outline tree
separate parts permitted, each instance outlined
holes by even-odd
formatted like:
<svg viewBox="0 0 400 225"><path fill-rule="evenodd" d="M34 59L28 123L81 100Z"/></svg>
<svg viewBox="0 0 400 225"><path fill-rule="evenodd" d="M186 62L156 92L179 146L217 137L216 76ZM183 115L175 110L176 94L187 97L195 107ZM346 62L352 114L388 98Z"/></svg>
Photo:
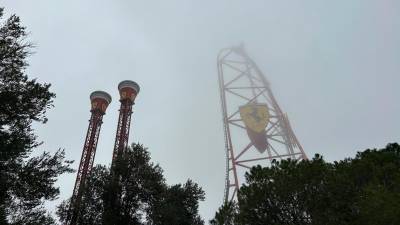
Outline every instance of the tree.
<svg viewBox="0 0 400 225"><path fill-rule="evenodd" d="M0 135L0 224L50 224L55 221L46 213L43 207L44 201L56 199L60 190L54 186L58 175L72 171L69 167L71 161L66 161L64 151L59 150L53 155L46 152L36 157L29 157L32 151L40 145L32 127L33 122L46 123L47 119L45 115L47 109L51 108L55 94L49 91L50 84L42 84L33 79L29 79L24 70L28 65L26 60L33 46L25 41L27 35L24 27L22 27L17 16L13 15L0 25ZM0 8L0 20L3 16L3 8Z"/></svg>
<svg viewBox="0 0 400 225"><path fill-rule="evenodd" d="M83 194L82 199L82 206L79 213L81 215L78 219L78 224L85 225L102 224L102 215L104 211L104 203L103 199L104 193L105 188L109 180L109 169L104 166L100 165L96 165L92 170L90 175L86 181L86 190ZM64 201L58 208L57 213L60 219L60 221L65 222L68 217L68 213L70 201Z"/></svg>
<svg viewBox="0 0 400 225"><path fill-rule="evenodd" d="M199 202L204 200L204 193L199 186L189 179L184 185L179 184L171 186L164 190L163 195L161 201L157 202L155 208L154 212L150 218L153 225L201 225L205 223L198 214L198 210Z"/></svg>
<svg viewBox="0 0 400 225"><path fill-rule="evenodd" d="M134 144L124 154L116 159L115 166L112 170L108 184L105 189L103 198L105 204L105 208L103 220L103 224L111 225L122 224L132 225L141 224L144 219L149 220L149 217L152 213L152 206L161 198L160 194L165 188L165 181L160 167L150 162L150 154L142 145Z"/></svg>
<svg viewBox="0 0 400 225"><path fill-rule="evenodd" d="M189 180L184 185L178 184L179 185L168 186L165 181L161 167L151 162L151 158L149 152L142 145L136 144L132 144L123 155L116 160L113 169L97 165L93 169L86 184L82 200L83 207L81 209L78 220L79 225L93 224L114 225L120 224L135 225L200 225L204 224L198 213L198 207L199 201L204 199L204 193L198 185ZM67 200L59 206L57 213L61 221L65 221L69 202Z"/></svg>
<svg viewBox="0 0 400 225"><path fill-rule="evenodd" d="M221 206L216 213L215 216L210 222L211 225L234 225L238 222L236 222L237 218L238 210L236 202L228 202Z"/></svg>
<svg viewBox="0 0 400 225"><path fill-rule="evenodd" d="M383 149L378 150L374 149L358 153L355 158L332 163L325 162L322 157L317 154L312 160L304 161L283 160L279 162L275 161L270 167L255 166L246 175L246 183L240 188L236 210L231 213L226 213L227 209L223 207L217 213L211 224L229 224L224 221L235 219L237 225L285 224L292 225L324 224L329 225L333 224L356 225L399 224L400 207L400 146L396 144L389 144Z"/></svg>

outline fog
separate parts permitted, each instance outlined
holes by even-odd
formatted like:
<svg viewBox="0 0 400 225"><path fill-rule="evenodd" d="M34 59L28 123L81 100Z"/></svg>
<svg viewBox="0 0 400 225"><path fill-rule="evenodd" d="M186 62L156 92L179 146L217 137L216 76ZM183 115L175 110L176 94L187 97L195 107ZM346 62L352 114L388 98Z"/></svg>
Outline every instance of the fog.
<svg viewBox="0 0 400 225"><path fill-rule="evenodd" d="M319 152L329 161L340 160L366 148L381 147L400 140L400 89L400 2L395 0L275 1L204 0L200 1L103 1L99 0L81 1L76 0L62 1L42 0L36 1L2 0L6 15L17 14L30 33L29 40L36 45L35 52L29 59L30 66L27 71L30 77L52 84L52 89L57 95L55 106L48 114L49 124L36 126L37 135L44 143L39 149L53 152L59 148L65 148L68 159L76 160L72 167L78 167L90 113L89 94L95 90L104 90L112 95L113 100L104 118L96 155L95 164L110 164L118 116L118 82L127 79L136 81L141 87L134 109L131 131L130 142L140 142L149 148L153 161L161 165L170 185L190 178L201 185L206 193L206 201L200 204L201 215L207 220L211 218L223 200L225 169L225 154L217 76L216 60L219 49L243 42L249 54L265 74L283 111L287 112L294 131L309 157ZM57 184L61 187L61 198L47 206L51 211L62 200L71 196L76 174L61 176Z"/></svg>

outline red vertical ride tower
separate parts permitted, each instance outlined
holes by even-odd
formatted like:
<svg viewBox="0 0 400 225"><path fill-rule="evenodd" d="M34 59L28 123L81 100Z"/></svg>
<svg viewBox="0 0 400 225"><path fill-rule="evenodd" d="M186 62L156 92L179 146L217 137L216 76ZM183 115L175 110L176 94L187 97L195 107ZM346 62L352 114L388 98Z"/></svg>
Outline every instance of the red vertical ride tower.
<svg viewBox="0 0 400 225"><path fill-rule="evenodd" d="M118 123L112 160L114 161L117 157L123 154L128 145L129 134L130 126L132 111L132 107L134 103L136 97L140 90L139 86L135 81L126 80L121 82L118 86L119 91L120 95L120 100L121 104L120 106Z"/></svg>
<svg viewBox="0 0 400 225"><path fill-rule="evenodd" d="M294 160L308 159L303 149L293 131L287 115L280 107L273 94L271 86L264 74L256 64L248 55L243 46L235 46L221 50L217 60L218 70L218 75L225 142L226 162L226 172L224 201L227 202L237 200L237 194L243 182L245 173L252 167L256 165L268 166L274 160L278 160L290 158Z"/></svg>
<svg viewBox="0 0 400 225"><path fill-rule="evenodd" d="M85 183L86 179L90 172L92 168L94 160L103 116L105 113L108 106L111 102L111 97L108 93L101 91L95 91L90 95L91 105L91 117L89 121L89 125L83 149L80 163L75 184L68 217L67 222L68 225L76 225L79 214L81 201Z"/></svg>

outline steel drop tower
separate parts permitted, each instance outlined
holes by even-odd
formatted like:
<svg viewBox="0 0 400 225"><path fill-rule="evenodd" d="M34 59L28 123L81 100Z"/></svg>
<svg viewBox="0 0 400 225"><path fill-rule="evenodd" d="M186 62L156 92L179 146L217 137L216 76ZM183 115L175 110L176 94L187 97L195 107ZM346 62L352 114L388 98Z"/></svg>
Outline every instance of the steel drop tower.
<svg viewBox="0 0 400 225"><path fill-rule="evenodd" d="M112 98L108 93L101 91L95 91L90 95L91 105L91 115L82 153L73 193L71 200L67 222L66 224L71 225L76 225L78 216L79 216L80 206L86 180L89 175L93 165L98 141L102 122L103 115L104 115L108 106L111 102Z"/></svg>
<svg viewBox="0 0 400 225"><path fill-rule="evenodd" d="M243 182L243 177L244 173L253 166L259 164L267 167L273 159L284 159L289 158L297 160L307 159L305 152L296 137L292 129L287 116L280 108L272 92L270 84L262 72L255 63L247 54L242 46L223 49L220 51L217 62L220 94L221 99L226 157L226 175L224 201L228 202L237 198L237 194L240 186Z"/></svg>
<svg viewBox="0 0 400 225"><path fill-rule="evenodd" d="M140 90L139 86L135 81L126 80L119 83L118 88L120 96L120 100L121 104L120 106L118 123L115 141L112 162L113 165L115 159L123 154L126 149L128 145L129 134L131 119L132 111L132 107L134 104L136 97Z"/></svg>

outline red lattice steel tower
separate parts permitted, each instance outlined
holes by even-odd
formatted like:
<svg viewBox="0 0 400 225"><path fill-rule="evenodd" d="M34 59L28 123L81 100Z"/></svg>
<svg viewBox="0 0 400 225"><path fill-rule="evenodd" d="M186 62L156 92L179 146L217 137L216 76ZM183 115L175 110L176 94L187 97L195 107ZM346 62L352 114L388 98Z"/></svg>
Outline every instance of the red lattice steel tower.
<svg viewBox="0 0 400 225"><path fill-rule="evenodd" d="M90 95L91 105L91 117L89 121L89 125L83 149L75 184L70 206L69 215L67 222L67 224L72 225L76 225L79 214L80 209L80 205L85 186L86 179L89 175L93 165L98 141L101 127L103 115L104 115L108 106L111 102L111 97L108 93L101 91L95 91Z"/></svg>
<svg viewBox="0 0 400 225"><path fill-rule="evenodd" d="M242 46L222 49L218 57L218 67L219 85L222 108L225 140L226 156L226 178L224 198L225 202L231 201L237 198L237 194L243 178L244 173L254 165L259 165L268 166L273 159L281 159L290 158L298 160L307 158L289 123L288 117L280 108L273 94L269 83L254 61L250 59Z"/></svg>
<svg viewBox="0 0 400 225"><path fill-rule="evenodd" d="M131 119L132 111L132 107L134 104L135 99L140 90L139 86L135 81L126 80L121 82L118 86L119 91L120 95L120 100L121 104L120 106L118 123L116 135L114 148L113 155L113 163L117 156L121 156L127 148L128 144L129 134Z"/></svg>

